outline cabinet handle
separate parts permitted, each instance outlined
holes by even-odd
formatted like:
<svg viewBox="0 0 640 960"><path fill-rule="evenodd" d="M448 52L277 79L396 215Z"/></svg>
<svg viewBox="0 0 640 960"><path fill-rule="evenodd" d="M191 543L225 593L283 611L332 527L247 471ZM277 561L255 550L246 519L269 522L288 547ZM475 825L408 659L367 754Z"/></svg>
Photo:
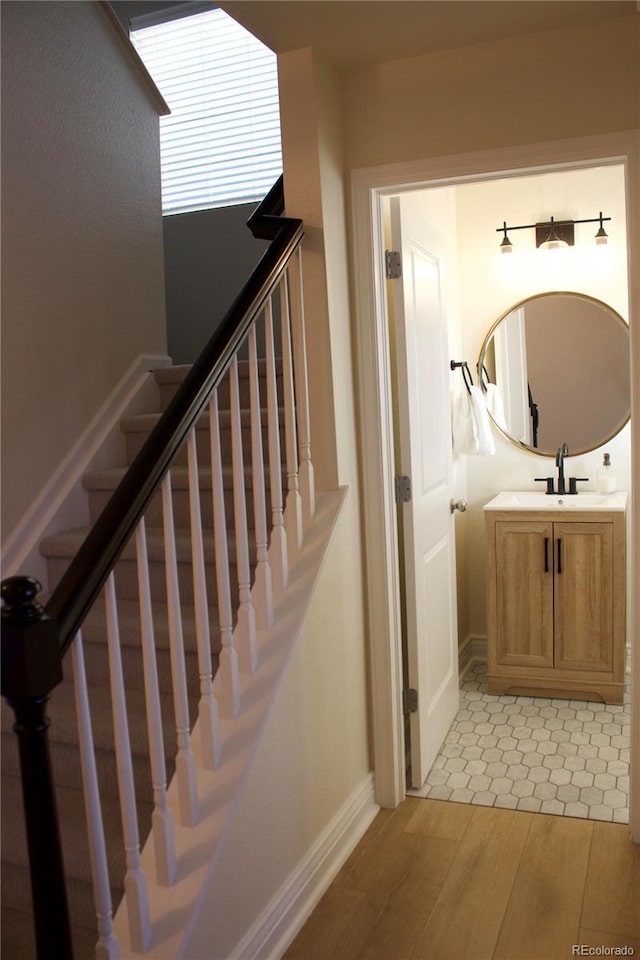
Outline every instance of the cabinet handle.
<svg viewBox="0 0 640 960"><path fill-rule="evenodd" d="M560 537L557 542L558 548L558 574L562 574L562 541Z"/></svg>
<svg viewBox="0 0 640 960"><path fill-rule="evenodd" d="M549 572L548 552L549 538L545 536L544 541L544 562L545 566L544 567L545 573Z"/></svg>

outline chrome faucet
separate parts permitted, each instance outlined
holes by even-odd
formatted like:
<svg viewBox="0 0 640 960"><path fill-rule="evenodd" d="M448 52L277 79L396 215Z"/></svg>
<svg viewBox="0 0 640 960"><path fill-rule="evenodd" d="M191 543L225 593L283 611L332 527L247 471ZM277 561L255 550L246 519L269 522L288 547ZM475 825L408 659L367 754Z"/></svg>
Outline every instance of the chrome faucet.
<svg viewBox="0 0 640 960"><path fill-rule="evenodd" d="M566 495L564 471L564 458L569 455L568 443L565 442L557 449L555 462L558 469L557 494Z"/></svg>

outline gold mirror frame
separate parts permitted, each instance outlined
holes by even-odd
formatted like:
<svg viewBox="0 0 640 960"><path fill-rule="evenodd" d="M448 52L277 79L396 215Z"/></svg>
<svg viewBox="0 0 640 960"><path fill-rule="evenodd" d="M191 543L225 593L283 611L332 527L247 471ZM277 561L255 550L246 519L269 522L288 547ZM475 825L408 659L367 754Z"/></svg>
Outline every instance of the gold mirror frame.
<svg viewBox="0 0 640 960"><path fill-rule="evenodd" d="M533 301L554 296L566 296L575 297L588 302L601 308L617 321L629 336L629 325L620 314L605 302L586 294L575 291L555 290L532 295L514 303L497 318L488 331L481 346L479 357L476 367L478 378L478 385L482 388L482 378L481 374L487 349L492 337L499 326L513 311ZM618 423L611 432L599 439L592 445L575 449L570 449L570 455L575 456L591 452L603 446L616 436L624 427L630 419L631 409L631 398L629 394L629 408L627 413ZM555 451L542 450L515 438L498 425L494 418L489 414L493 425L510 443L519 449L523 449L542 457L555 457Z"/></svg>

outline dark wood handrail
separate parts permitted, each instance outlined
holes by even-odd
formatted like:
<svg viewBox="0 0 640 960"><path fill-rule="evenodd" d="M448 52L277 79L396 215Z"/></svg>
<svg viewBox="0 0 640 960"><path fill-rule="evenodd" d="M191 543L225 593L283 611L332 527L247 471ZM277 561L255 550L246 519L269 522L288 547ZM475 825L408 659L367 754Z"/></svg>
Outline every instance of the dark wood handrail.
<svg viewBox="0 0 640 960"><path fill-rule="evenodd" d="M66 652L166 473L176 453L207 404L211 391L219 383L256 317L279 281L283 269L301 241L304 232L301 220L279 216L284 210L283 182L280 178L251 216L248 225L255 237L272 241L253 273L203 350L92 528L46 605L46 612L58 625L61 657Z"/></svg>

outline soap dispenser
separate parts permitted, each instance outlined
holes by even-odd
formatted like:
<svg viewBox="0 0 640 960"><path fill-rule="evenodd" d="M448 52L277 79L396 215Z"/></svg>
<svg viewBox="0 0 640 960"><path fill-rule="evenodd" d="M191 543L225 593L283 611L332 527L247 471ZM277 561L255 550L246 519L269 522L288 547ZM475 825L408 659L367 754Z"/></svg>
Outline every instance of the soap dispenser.
<svg viewBox="0 0 640 960"><path fill-rule="evenodd" d="M616 492L617 488L617 479L611 463L609 453L604 453L602 466L598 469L597 482L598 492L607 494Z"/></svg>

